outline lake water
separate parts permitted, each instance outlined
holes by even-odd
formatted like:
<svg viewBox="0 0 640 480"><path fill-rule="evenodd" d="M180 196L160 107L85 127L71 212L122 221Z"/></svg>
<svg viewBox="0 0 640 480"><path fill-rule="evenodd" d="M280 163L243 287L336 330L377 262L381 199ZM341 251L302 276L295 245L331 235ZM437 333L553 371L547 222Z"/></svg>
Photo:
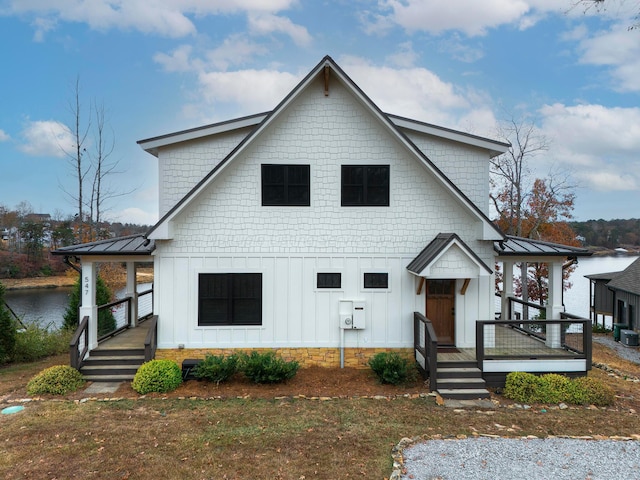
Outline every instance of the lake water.
<svg viewBox="0 0 640 480"><path fill-rule="evenodd" d="M43 289L11 290L6 292L5 299L14 312L26 322L37 322L43 326L60 327L63 322L63 316L68 304L71 288L57 288L53 289ZM588 274L622 271L638 257L634 256L598 256L580 259L576 269L571 277L572 287L564 293L564 302L567 312L589 319L589 280L583 277ZM150 296L145 296L149 306L140 305L140 315L151 311ZM151 284L138 284L138 291L144 291L150 288ZM123 292L118 292L121 296ZM608 323L612 322L608 318Z"/></svg>
<svg viewBox="0 0 640 480"><path fill-rule="evenodd" d="M35 323L48 328L60 328L63 324L63 317L69 302L69 296L72 290L71 286L57 288L11 290L5 291L5 301L15 313L25 324ZM151 312L151 295L146 295L140 298L139 307L139 312L141 316ZM138 292L142 292L151 288L150 282L137 285ZM124 297L124 289L115 293L118 299Z"/></svg>

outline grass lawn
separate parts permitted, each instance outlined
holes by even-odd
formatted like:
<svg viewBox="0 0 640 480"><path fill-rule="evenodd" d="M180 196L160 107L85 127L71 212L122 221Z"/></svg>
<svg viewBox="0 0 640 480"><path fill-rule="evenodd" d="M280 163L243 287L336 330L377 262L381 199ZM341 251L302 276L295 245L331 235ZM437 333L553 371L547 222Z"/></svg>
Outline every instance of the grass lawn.
<svg viewBox="0 0 640 480"><path fill-rule="evenodd" d="M614 407L603 409L579 407L562 410L535 406L529 410L509 408L508 404L492 410L455 410L437 405L432 398L310 400L306 399L251 399L201 400L170 398L143 398L106 401L49 400L28 402L21 413L0 416L0 478L92 479L325 479L348 478L381 479L389 476L392 470L391 450L403 437L493 434L502 436L551 435L629 436L640 433L640 418L628 399L639 385L610 377L599 370L592 373L613 385L620 385L625 397ZM65 356L34 364L0 369L0 408L7 406L2 401L12 390L11 384L25 384L29 377L49 364L65 362ZM594 455L607 454L594 445Z"/></svg>

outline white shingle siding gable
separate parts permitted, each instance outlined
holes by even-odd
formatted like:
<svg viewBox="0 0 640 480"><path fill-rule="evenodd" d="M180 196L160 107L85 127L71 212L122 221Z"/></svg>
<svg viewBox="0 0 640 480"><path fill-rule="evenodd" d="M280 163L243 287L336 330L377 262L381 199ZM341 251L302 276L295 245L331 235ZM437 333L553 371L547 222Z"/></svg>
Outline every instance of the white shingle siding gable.
<svg viewBox="0 0 640 480"><path fill-rule="evenodd" d="M240 141L250 133L251 127L238 130L211 137L180 143L160 149L158 157L159 182L161 186L159 194L159 212L161 217L167 212L181 199L208 173L221 161L225 158Z"/></svg>
<svg viewBox="0 0 640 480"><path fill-rule="evenodd" d="M410 139L469 199L473 201L482 212L488 216L489 212L489 175L490 163L487 151L470 146L442 139L437 139L418 132L403 130Z"/></svg>
<svg viewBox="0 0 640 480"><path fill-rule="evenodd" d="M470 245L479 237L480 222L454 201L452 197L400 143L338 84L332 84L329 97L322 95L322 85L319 81L316 89L310 88L234 161L190 207L187 211L176 218L174 239L167 248L176 253L189 253L252 251L258 253L325 252L354 253L417 253L440 232L455 231ZM311 165L311 207L261 207L260 166L264 163L298 163ZM340 188L341 164L391 164L390 207L341 207Z"/></svg>

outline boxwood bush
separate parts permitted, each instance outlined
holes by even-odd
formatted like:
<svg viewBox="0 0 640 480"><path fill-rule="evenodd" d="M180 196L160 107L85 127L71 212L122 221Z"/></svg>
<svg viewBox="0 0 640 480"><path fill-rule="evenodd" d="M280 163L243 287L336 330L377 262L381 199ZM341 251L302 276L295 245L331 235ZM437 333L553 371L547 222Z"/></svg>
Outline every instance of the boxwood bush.
<svg viewBox="0 0 640 480"><path fill-rule="evenodd" d="M84 385L85 381L80 372L68 365L57 365L47 368L36 375L27 383L27 391L28 395L47 394L63 395L75 391Z"/></svg>
<svg viewBox="0 0 640 480"><path fill-rule="evenodd" d="M241 370L247 378L258 384L279 383L294 377L299 369L299 363L295 361L286 361L276 356L274 352L270 351L263 353L253 351L249 354L242 354L240 362Z"/></svg>
<svg viewBox="0 0 640 480"><path fill-rule="evenodd" d="M238 370L239 357L234 353L228 356L220 355L212 355L208 354L195 368L193 373L196 378L210 381L218 384L227 380L233 376Z"/></svg>
<svg viewBox="0 0 640 480"><path fill-rule="evenodd" d="M154 393L163 393L175 390L182 382L182 373L180 368L175 361L163 359L165 360L152 360L143 364L136 373L132 382L132 388L137 392L141 394Z"/></svg>
<svg viewBox="0 0 640 480"><path fill-rule="evenodd" d="M401 356L396 352L380 352L371 358L368 363L378 378L381 383L397 385L403 385L415 381L417 373L414 365L409 362L406 358Z"/></svg>
<svg viewBox="0 0 640 480"><path fill-rule="evenodd" d="M592 404L599 406L604 406L613 404L615 400L615 392L599 380L587 377L582 377L572 380L562 375L556 374L547 374L539 376L530 373L518 372L512 372L507 375L505 387L503 392L504 396L521 403L559 403L563 402L581 405Z"/></svg>

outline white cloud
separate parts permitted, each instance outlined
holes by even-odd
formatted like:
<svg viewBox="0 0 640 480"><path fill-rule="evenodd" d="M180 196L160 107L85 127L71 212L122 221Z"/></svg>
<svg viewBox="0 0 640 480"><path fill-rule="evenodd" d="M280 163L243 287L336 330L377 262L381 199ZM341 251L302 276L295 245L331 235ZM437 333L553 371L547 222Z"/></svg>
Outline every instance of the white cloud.
<svg viewBox="0 0 640 480"><path fill-rule="evenodd" d="M50 120L46 121L30 121L21 133L23 142L18 148L25 153L34 156L41 156L64 157L66 152L72 152L74 147L74 142L72 133L67 126L57 121Z"/></svg>
<svg viewBox="0 0 640 480"><path fill-rule="evenodd" d="M586 105L568 106L561 104L545 105L540 111L542 118L542 129L553 142L550 154L559 162L572 168L575 176L589 187L601 190L628 190L640 187L640 164L637 159L640 148L640 108L610 108L600 105Z"/></svg>
<svg viewBox="0 0 640 480"><path fill-rule="evenodd" d="M10 140L11 137L5 132L1 129L0 130L0 142L2 142Z"/></svg>
<svg viewBox="0 0 640 480"><path fill-rule="evenodd" d="M248 20L249 28L251 33L259 35L264 35L272 33L282 33L287 35L298 45L303 46L308 45L311 41L311 37L306 28L295 24L288 18L267 13L254 14L254 13L249 15Z"/></svg>
<svg viewBox="0 0 640 480"><path fill-rule="evenodd" d="M412 42L408 41L400 44L397 52L386 57L386 61L398 67L403 67L405 68L414 66L419 57L413 48Z"/></svg>
<svg viewBox="0 0 640 480"><path fill-rule="evenodd" d="M614 89L626 92L640 92L640 42L636 32L627 30L626 26L619 24L611 25L610 30L598 32L588 39L584 34L580 39L579 49L581 53L580 62L584 64L612 67L611 76L614 81Z"/></svg>
<svg viewBox="0 0 640 480"><path fill-rule="evenodd" d="M85 23L95 30L121 29L133 29L146 33L153 33L175 38L195 34L196 28L190 17L249 12L258 12L274 13L290 8L297 0L213 0L134 0L10 0L4 10L5 14L29 15L34 17L33 24L36 29L35 40L42 40L45 34L58 22L72 22Z"/></svg>
<svg viewBox="0 0 640 480"><path fill-rule="evenodd" d="M242 35L236 34L225 39L222 45L215 49L207 52L205 56L208 64L217 69L226 70L233 65L242 65L248 63L257 56L267 54L268 50L264 44L256 43L251 41Z"/></svg>
<svg viewBox="0 0 640 480"><path fill-rule="evenodd" d="M154 225L158 221L158 217L157 213L152 213L136 207L131 207L112 213L114 220L123 223L128 223L140 225Z"/></svg>
<svg viewBox="0 0 640 480"><path fill-rule="evenodd" d="M198 78L202 95L202 99L210 103L233 103L238 105L242 113L248 114L273 109L282 99L299 81L301 77L290 73L273 70L259 70L250 69L226 72L208 72L200 74Z"/></svg>
<svg viewBox="0 0 640 480"><path fill-rule="evenodd" d="M194 70L194 65L191 60L192 46L188 45L182 45L172 50L169 54L161 52L156 53L153 57L154 61L162 66L165 71L170 72L188 72Z"/></svg>

